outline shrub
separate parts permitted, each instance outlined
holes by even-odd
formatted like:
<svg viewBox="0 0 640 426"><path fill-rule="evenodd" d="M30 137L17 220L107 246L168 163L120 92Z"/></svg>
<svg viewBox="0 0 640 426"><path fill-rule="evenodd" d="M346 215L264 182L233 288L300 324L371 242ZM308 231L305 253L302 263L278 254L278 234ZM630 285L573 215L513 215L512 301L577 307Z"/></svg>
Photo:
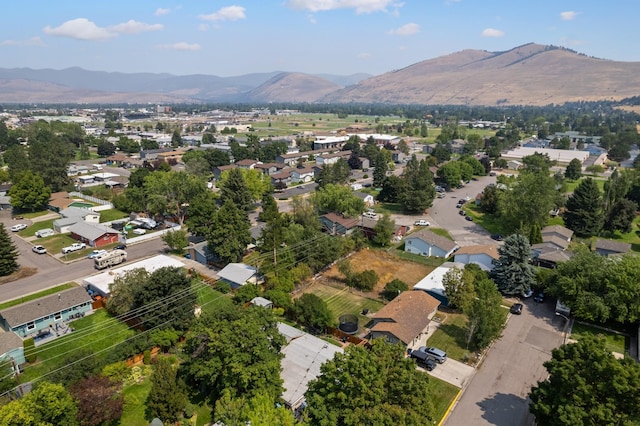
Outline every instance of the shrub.
<svg viewBox="0 0 640 426"><path fill-rule="evenodd" d="M143 353L143 362L145 365L149 365L151 362L151 351L147 349Z"/></svg>

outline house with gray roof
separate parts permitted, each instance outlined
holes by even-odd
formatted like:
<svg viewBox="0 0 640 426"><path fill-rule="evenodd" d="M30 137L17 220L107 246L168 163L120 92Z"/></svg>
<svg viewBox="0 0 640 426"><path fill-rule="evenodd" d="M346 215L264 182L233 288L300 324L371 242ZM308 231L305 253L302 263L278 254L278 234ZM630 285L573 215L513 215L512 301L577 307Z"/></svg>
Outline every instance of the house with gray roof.
<svg viewBox="0 0 640 426"><path fill-rule="evenodd" d="M102 225L81 221L70 226L68 230L71 234L71 237L79 241L83 242L92 247L100 247L119 242L119 232L112 228Z"/></svg>
<svg viewBox="0 0 640 426"><path fill-rule="evenodd" d="M0 311L0 325L6 332L13 332L22 338L35 337L49 332L53 333L68 320L92 312L92 299L83 287L76 287L14 306Z"/></svg>
<svg viewBox="0 0 640 426"><path fill-rule="evenodd" d="M76 207L69 207L59 211L61 217L53 222L53 227L56 232L61 233L65 233L69 232L69 227L79 222L85 222L98 224L100 220L100 213L89 209Z"/></svg>
<svg viewBox="0 0 640 426"><path fill-rule="evenodd" d="M440 257L447 258L451 256L459 247L456 242L432 232L427 229L425 229L418 232L413 233L405 237L405 251L412 253L430 257Z"/></svg>
<svg viewBox="0 0 640 426"><path fill-rule="evenodd" d="M258 273L257 269L249 265L242 263L230 263L217 273L219 278L230 285L234 289L238 288L248 283L253 284L258 284Z"/></svg>
<svg viewBox="0 0 640 426"><path fill-rule="evenodd" d="M12 364L14 373L18 373L19 372L17 367L25 363L24 347L22 339L16 334L12 332L0 332L0 362L6 362L8 361Z"/></svg>
<svg viewBox="0 0 640 426"><path fill-rule="evenodd" d="M597 253L604 256L620 256L630 252L631 248L631 244L627 243L598 238L596 241L594 248Z"/></svg>

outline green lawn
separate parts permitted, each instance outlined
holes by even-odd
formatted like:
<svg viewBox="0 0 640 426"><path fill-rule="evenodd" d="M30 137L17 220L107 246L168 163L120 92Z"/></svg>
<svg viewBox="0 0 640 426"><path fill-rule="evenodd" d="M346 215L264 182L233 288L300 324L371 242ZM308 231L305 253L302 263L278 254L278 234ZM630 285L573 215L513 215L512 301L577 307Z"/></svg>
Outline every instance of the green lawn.
<svg viewBox="0 0 640 426"><path fill-rule="evenodd" d="M215 290L209 286L200 286L197 290L197 302L204 312L212 311L217 310L221 307L233 304L231 297L231 294L225 294Z"/></svg>
<svg viewBox="0 0 640 426"><path fill-rule="evenodd" d="M123 219L128 217L128 214L119 210L115 209L111 209L107 210L99 211L100 215L100 222L108 222L116 220Z"/></svg>
<svg viewBox="0 0 640 426"><path fill-rule="evenodd" d="M357 315L359 320L359 326L362 328L365 324L369 322L369 318L360 314L363 309L367 309L371 312L376 312L382 308L383 304L381 301L360 296L359 294L355 293L348 287L338 288L327 285L318 284L313 286L312 293L324 300L333 314L337 324L340 315L349 314Z"/></svg>
<svg viewBox="0 0 640 426"><path fill-rule="evenodd" d="M378 203L374 208L375 212L382 214L386 213L391 214L401 214L405 213L402 205L398 203Z"/></svg>
<svg viewBox="0 0 640 426"><path fill-rule="evenodd" d="M1 310L24 303L33 300L49 295L54 294L67 289L76 287L79 285L76 283L66 283L46 290L16 299L0 304L0 310Z"/></svg>
<svg viewBox="0 0 640 426"><path fill-rule="evenodd" d="M53 223L55 219L51 219L49 220L41 221L33 223L23 230L18 232L18 235L24 238L33 237L36 231L48 228L53 229Z"/></svg>
<svg viewBox="0 0 640 426"><path fill-rule="evenodd" d="M34 212L22 212L18 214L17 215L29 220L42 216L52 212L50 210L44 209L46 210L42 210Z"/></svg>
<svg viewBox="0 0 640 426"><path fill-rule="evenodd" d="M500 219L494 215L485 213L481 211L479 206L474 203L466 203L462 209L470 216L472 217L475 223L479 225L492 234L501 234L505 232L503 232Z"/></svg>
<svg viewBox="0 0 640 426"><path fill-rule="evenodd" d="M576 181L566 181L567 185L567 191L568 193L572 193L579 184L585 177L582 178ZM592 178L596 183L600 191L604 191L604 183L605 183L607 179L605 178L596 177L592 177Z"/></svg>
<svg viewBox="0 0 640 426"><path fill-rule="evenodd" d="M447 260L439 257L428 257L404 251L404 242L403 242L395 248L389 250L389 252L402 259L430 266L437 267L443 264Z"/></svg>
<svg viewBox="0 0 640 426"><path fill-rule="evenodd" d="M445 414L447 409L460 390L460 389L448 383L434 377L430 375L429 380L429 388L432 402L434 409L434 424L439 424Z"/></svg>
<svg viewBox="0 0 640 426"><path fill-rule="evenodd" d="M428 345L436 347L446 352L448 357L463 362L466 355L471 352L467 349L466 338L466 334L467 316L460 313L450 312L439 312L437 315L443 318L442 322L438 328L427 341ZM502 317L505 322L509 312L508 308L501 308Z"/></svg>
<svg viewBox="0 0 640 426"><path fill-rule="evenodd" d="M604 337L606 340L606 348L610 351L624 354L629 352L629 339L627 336L605 330L582 323L574 322L571 333L571 338L577 340L584 338L593 336Z"/></svg>
<svg viewBox="0 0 640 426"><path fill-rule="evenodd" d="M22 377L25 382L31 380L63 365L66 357L80 347L87 349L94 353L108 348L132 336L134 332L125 324L113 318L103 309L99 309L92 314L72 322L71 327L76 328L74 332L42 345L36 348L37 361L32 365L27 365ZM96 356L105 356L107 352L104 352Z"/></svg>
<svg viewBox="0 0 640 426"><path fill-rule="evenodd" d="M149 426L149 421L145 418L146 400L151 388L151 380L147 377L142 382L130 385L123 389L125 403L124 404L122 415L119 424L123 426Z"/></svg>

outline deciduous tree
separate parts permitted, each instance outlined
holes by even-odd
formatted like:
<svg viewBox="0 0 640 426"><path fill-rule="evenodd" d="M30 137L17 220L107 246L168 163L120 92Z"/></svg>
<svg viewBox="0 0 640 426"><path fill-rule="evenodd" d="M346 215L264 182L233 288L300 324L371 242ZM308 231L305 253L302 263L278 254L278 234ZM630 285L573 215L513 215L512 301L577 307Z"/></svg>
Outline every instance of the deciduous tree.
<svg viewBox="0 0 640 426"><path fill-rule="evenodd" d="M633 201L623 198L614 203L609 210L604 221L603 229L610 232L620 231L623 233L627 233L631 232L633 223L635 219L638 208L637 204Z"/></svg>
<svg viewBox="0 0 640 426"><path fill-rule="evenodd" d="M70 387L69 391L78 404L78 411L77 418L81 426L96 426L113 423L121 418L124 401L124 397L120 390L121 386L113 382L108 378L104 376L92 376L84 379Z"/></svg>
<svg viewBox="0 0 640 426"><path fill-rule="evenodd" d="M547 379L533 387L529 396L532 402L529 407L530 411L536 418L537 424L555 426L592 425L630 425L640 423L640 395L637 391L640 381L640 367L635 361L628 358L618 360L608 351L605 339L585 338L575 343L564 345L552 351L552 360L543 363L549 374Z"/></svg>
<svg viewBox="0 0 640 426"><path fill-rule="evenodd" d="M187 402L187 398L184 386L178 379L176 370L167 358L159 358L154 365L153 372L151 376L151 388L146 401L146 410L147 418L158 418L166 422L176 422L181 416Z"/></svg>
<svg viewBox="0 0 640 426"><path fill-rule="evenodd" d="M466 311L468 318L468 324L467 333L468 341L474 349L481 349L486 347L495 339L499 337L504 324L504 317L501 310L502 297L498 291L494 282L489 279L484 279L475 284L475 297L466 303Z"/></svg>
<svg viewBox="0 0 640 426"><path fill-rule="evenodd" d="M566 168L564 175L566 179L575 181L579 179L582 175L582 163L577 158L573 158L570 162Z"/></svg>
<svg viewBox="0 0 640 426"><path fill-rule="evenodd" d="M165 214L169 214L175 217L179 224L183 224L188 212L189 201L202 194L207 190L204 181L196 176L190 175L184 172L168 171L170 172L157 172L149 174L144 181L144 186L147 193L147 201L150 211L154 213Z"/></svg>
<svg viewBox="0 0 640 426"><path fill-rule="evenodd" d="M377 222L374 228L375 234L373 238L373 242L383 247L389 246L393 237L396 226L395 221L391 219L388 213L385 212L382 216Z"/></svg>
<svg viewBox="0 0 640 426"><path fill-rule="evenodd" d="M223 203L230 199L240 210L248 210L251 206L253 202L253 195L246 182L243 174L239 168L235 168L223 173L224 176L218 184L220 188L220 198Z"/></svg>
<svg viewBox="0 0 640 426"><path fill-rule="evenodd" d="M69 393L62 385L42 382L34 390L27 394L21 399L13 401L6 405L0 408L0 424L11 426L31 426L54 425L65 425L72 426L79 425L76 416L78 409L75 402Z"/></svg>
<svg viewBox="0 0 640 426"><path fill-rule="evenodd" d="M327 326L330 326L335 324L334 316L328 307L326 302L314 294L310 293L305 293L299 298L295 300L292 310L293 314L298 322L314 332L324 331Z"/></svg>
<svg viewBox="0 0 640 426"><path fill-rule="evenodd" d="M433 414L428 375L417 370L413 361L405 357L402 346L387 343L381 339L373 340L371 349L353 345L348 346L344 354L337 353L333 360L328 361L321 366L321 375L310 383L306 393L308 421L308 425L335 425L352 426L365 424L392 425L426 424L432 422Z"/></svg>

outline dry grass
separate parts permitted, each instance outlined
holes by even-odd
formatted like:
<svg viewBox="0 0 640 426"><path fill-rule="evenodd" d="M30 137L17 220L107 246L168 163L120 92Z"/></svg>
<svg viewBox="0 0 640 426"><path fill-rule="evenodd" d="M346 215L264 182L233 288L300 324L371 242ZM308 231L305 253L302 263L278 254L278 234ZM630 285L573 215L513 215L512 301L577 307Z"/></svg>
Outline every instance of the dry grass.
<svg viewBox="0 0 640 426"><path fill-rule="evenodd" d="M0 277L0 285L3 284L14 281L31 276L37 273L37 268L24 267L20 267L17 271L10 275L6 276Z"/></svg>
<svg viewBox="0 0 640 426"><path fill-rule="evenodd" d="M380 250L364 249L352 255L349 260L355 272L361 272L365 270L373 270L379 275L379 282L370 294L370 297L377 297L387 283L394 279L398 279L406 283L410 288L434 269L433 267L401 259L385 251ZM342 282L344 277L340 274L336 265L335 265L322 275L326 280L333 280Z"/></svg>

